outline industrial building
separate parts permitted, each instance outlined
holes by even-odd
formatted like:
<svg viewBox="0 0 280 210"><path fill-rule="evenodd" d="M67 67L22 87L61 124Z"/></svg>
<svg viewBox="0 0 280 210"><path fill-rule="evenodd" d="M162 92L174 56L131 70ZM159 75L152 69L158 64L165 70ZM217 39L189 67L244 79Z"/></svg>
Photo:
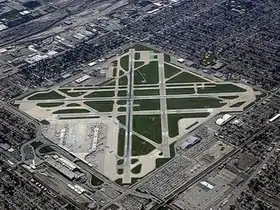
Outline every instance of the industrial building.
<svg viewBox="0 0 280 210"><path fill-rule="evenodd" d="M179 58L178 57L177 62L182 63L184 63L185 60L183 58Z"/></svg>
<svg viewBox="0 0 280 210"><path fill-rule="evenodd" d="M280 113L277 114L273 117L269 119L269 121L270 123L276 120L280 117Z"/></svg>
<svg viewBox="0 0 280 210"><path fill-rule="evenodd" d="M85 75L75 80L76 83L81 83L89 79L91 77L89 75Z"/></svg>
<svg viewBox="0 0 280 210"><path fill-rule="evenodd" d="M202 140L201 139L200 137L193 136L191 136L187 138L185 142L181 145L181 149L185 149L189 148L198 143Z"/></svg>
<svg viewBox="0 0 280 210"><path fill-rule="evenodd" d="M97 64L97 62L96 61L88 63L88 66L91 67Z"/></svg>
<svg viewBox="0 0 280 210"><path fill-rule="evenodd" d="M216 120L216 124L220 126L224 125L225 124L230 121L230 120L234 118L235 117L229 114L226 114L224 115L220 118Z"/></svg>

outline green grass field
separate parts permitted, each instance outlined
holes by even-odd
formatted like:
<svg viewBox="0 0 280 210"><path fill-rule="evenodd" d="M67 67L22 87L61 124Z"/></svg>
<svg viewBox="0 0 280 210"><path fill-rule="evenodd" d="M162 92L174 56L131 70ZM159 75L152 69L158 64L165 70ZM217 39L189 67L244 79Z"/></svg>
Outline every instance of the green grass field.
<svg viewBox="0 0 280 210"><path fill-rule="evenodd" d="M229 106L231 107L239 107L245 103L247 101L240 101L242 102L238 102L232 105Z"/></svg>
<svg viewBox="0 0 280 210"><path fill-rule="evenodd" d="M191 83L189 83L181 84L181 85L170 83L166 83L166 88L174 87L178 88L176 87L180 88L178 87L192 87L195 85Z"/></svg>
<svg viewBox="0 0 280 210"><path fill-rule="evenodd" d="M155 149L155 147L144 140L135 135L132 135L132 156L135 156L146 155Z"/></svg>
<svg viewBox="0 0 280 210"><path fill-rule="evenodd" d="M99 186L103 184L104 182L98 178L96 176L92 175L91 180L91 184L94 186Z"/></svg>
<svg viewBox="0 0 280 210"><path fill-rule="evenodd" d="M121 76L125 74L126 73L122 70L119 70L119 76Z"/></svg>
<svg viewBox="0 0 280 210"><path fill-rule="evenodd" d="M181 72L181 70L177 68L167 64L164 64L165 78L169 78L174 75L180 72Z"/></svg>
<svg viewBox="0 0 280 210"><path fill-rule="evenodd" d="M135 61L134 63L134 67L135 69L145 64L145 62L141 61Z"/></svg>
<svg viewBox="0 0 280 210"><path fill-rule="evenodd" d="M140 90L134 90L134 95L137 96L148 96L155 95L159 95L159 90L157 89L144 89L144 88Z"/></svg>
<svg viewBox="0 0 280 210"><path fill-rule="evenodd" d="M115 86L116 85L116 81L115 78L110 78L110 79L103 82L99 84L97 84L99 85L95 87L103 89L110 88L114 88L112 87L106 87L109 86Z"/></svg>
<svg viewBox="0 0 280 210"><path fill-rule="evenodd" d="M59 88L58 90L66 94L67 94L68 91L71 91L71 88Z"/></svg>
<svg viewBox="0 0 280 210"><path fill-rule="evenodd" d="M131 170L132 173L135 174L139 174L141 172L142 164L140 164L138 165Z"/></svg>
<svg viewBox="0 0 280 210"><path fill-rule="evenodd" d="M88 87L84 86L86 87L81 87L73 88L73 90L94 90L107 89L111 89L111 87L101 86L90 86Z"/></svg>
<svg viewBox="0 0 280 210"><path fill-rule="evenodd" d="M67 95L71 97L77 97L81 96L87 92L68 92Z"/></svg>
<svg viewBox="0 0 280 210"><path fill-rule="evenodd" d="M115 96L115 92L113 91L96 91L94 92L93 92L89 94L84 96L84 98L90 98L105 97L111 97Z"/></svg>
<svg viewBox="0 0 280 210"><path fill-rule="evenodd" d="M119 90L118 92L118 96L127 96L127 90Z"/></svg>
<svg viewBox="0 0 280 210"><path fill-rule="evenodd" d="M215 87L208 87L202 88L198 88L198 93L223 93L240 92L246 92L246 90L235 85L231 84L216 84Z"/></svg>
<svg viewBox="0 0 280 210"><path fill-rule="evenodd" d="M86 109L80 109L75 108L71 109L64 109L58 110L52 113L55 114L64 114L79 113L89 113L90 111Z"/></svg>
<svg viewBox="0 0 280 210"><path fill-rule="evenodd" d="M28 97L28 100L46 100L50 99L48 100L55 99L65 99L66 97L61 95L55 91L54 90L49 92L43 93L45 92L40 93L36 93L35 95Z"/></svg>
<svg viewBox="0 0 280 210"><path fill-rule="evenodd" d="M65 106L69 107L80 107L81 105L77 103L70 103Z"/></svg>
<svg viewBox="0 0 280 210"><path fill-rule="evenodd" d="M119 169L121 168L117 169L117 173L121 175L122 173L123 175L123 169Z"/></svg>
<svg viewBox="0 0 280 210"><path fill-rule="evenodd" d="M120 159L117 161L117 165L122 165L124 163L124 159Z"/></svg>
<svg viewBox="0 0 280 210"><path fill-rule="evenodd" d="M126 55L120 58L120 66L124 69L122 70L128 71L129 69L129 55Z"/></svg>
<svg viewBox="0 0 280 210"><path fill-rule="evenodd" d="M123 76L118 79L119 81L119 85L127 85L128 83L128 79L126 75Z"/></svg>
<svg viewBox="0 0 280 210"><path fill-rule="evenodd" d="M134 71L134 84L157 84L159 80L158 71L158 63L157 61L153 61L148 64L141 67L137 70Z"/></svg>
<svg viewBox="0 0 280 210"><path fill-rule="evenodd" d="M221 100L214 98L201 97L197 98L171 98L167 99L167 108L170 109L187 109L206 108L217 108L221 107L225 105L225 103L222 103Z"/></svg>
<svg viewBox="0 0 280 210"><path fill-rule="evenodd" d="M120 112L126 112L126 107L119 107L118 110Z"/></svg>
<svg viewBox="0 0 280 210"><path fill-rule="evenodd" d="M187 118L202 118L206 117L211 113L205 112L203 113L193 113L175 114L168 114L168 121L169 137L172 138L178 135L179 135L178 128L178 122L180 119Z"/></svg>
<svg viewBox="0 0 280 210"><path fill-rule="evenodd" d="M119 105L126 105L127 104L127 100L118 100L117 103Z"/></svg>
<svg viewBox="0 0 280 210"><path fill-rule="evenodd" d="M133 104L134 105L133 110L133 111L150 110L160 110L160 100L158 99L144 99L140 100L135 100Z"/></svg>
<svg viewBox="0 0 280 210"><path fill-rule="evenodd" d="M139 161L138 160L138 159L133 158L132 160L131 158L131 164L133 164Z"/></svg>
<svg viewBox="0 0 280 210"><path fill-rule="evenodd" d="M40 147L39 152L44 154L47 153L54 152L55 150L50 146L45 146L41 148Z"/></svg>
<svg viewBox="0 0 280 210"><path fill-rule="evenodd" d="M125 130L121 128L119 131L118 144L118 154L119 156L123 156L124 155L125 143Z"/></svg>
<svg viewBox="0 0 280 210"><path fill-rule="evenodd" d="M172 89L170 88L168 89L166 89L166 93L167 95L171 95L186 94L193 94L195 93L194 88L172 88Z"/></svg>
<svg viewBox="0 0 280 210"><path fill-rule="evenodd" d="M47 108L60 106L64 104L64 102L60 102L56 103L37 103L36 105L43 108Z"/></svg>
<svg viewBox="0 0 280 210"><path fill-rule="evenodd" d="M131 184L127 184L127 183L124 184L122 180L122 178L119 178L114 181L114 182L119 185L122 186L132 185L138 182L141 178L132 178L131 180Z"/></svg>
<svg viewBox="0 0 280 210"><path fill-rule="evenodd" d="M156 168L158 168L165 164L166 163L170 160L175 156L175 142L173 143L169 146L170 150L170 158L160 158L156 159Z"/></svg>
<svg viewBox="0 0 280 210"><path fill-rule="evenodd" d="M118 112L126 112L126 107L119 107L118 110Z"/></svg>
<svg viewBox="0 0 280 210"><path fill-rule="evenodd" d="M109 89L112 88L114 88L116 84L116 80L110 80L110 82L105 82L107 83L102 84L102 86L100 86L102 89L106 87L107 86L111 86L107 88Z"/></svg>
<svg viewBox="0 0 280 210"><path fill-rule="evenodd" d="M96 110L100 112L110 112L114 109L113 108L114 101L85 101L84 104L85 104Z"/></svg>
<svg viewBox="0 0 280 210"><path fill-rule="evenodd" d="M59 91L63 92L65 94L66 94L71 97L77 97L82 95L86 93L86 92L79 91L75 92L71 92L71 89L63 88L59 89Z"/></svg>
<svg viewBox="0 0 280 210"><path fill-rule="evenodd" d="M134 88L138 88L136 89L140 88L144 88L148 87L159 88L159 85L158 84L154 85L156 84L152 85L154 84L143 84L141 85L134 85Z"/></svg>
<svg viewBox="0 0 280 210"><path fill-rule="evenodd" d="M208 81L204 79L191 73L185 72L183 72L174 77L168 80L167 83L191 83L202 82L206 82Z"/></svg>
<svg viewBox="0 0 280 210"><path fill-rule="evenodd" d="M232 99L235 99L239 97L240 96L219 96L219 98L224 99L230 99L228 100Z"/></svg>
<svg viewBox="0 0 280 210"><path fill-rule="evenodd" d="M117 75L117 68L113 68L113 77L116 77Z"/></svg>
<svg viewBox="0 0 280 210"><path fill-rule="evenodd" d="M160 115L133 115L133 130L157 143L161 143L162 139L161 124L161 119Z"/></svg>
<svg viewBox="0 0 280 210"><path fill-rule="evenodd" d="M125 115L121 115L117 117L118 120L122 125L126 125L126 116Z"/></svg>
<svg viewBox="0 0 280 210"><path fill-rule="evenodd" d="M137 52L136 51L134 59L136 60L140 60L140 54L141 53Z"/></svg>

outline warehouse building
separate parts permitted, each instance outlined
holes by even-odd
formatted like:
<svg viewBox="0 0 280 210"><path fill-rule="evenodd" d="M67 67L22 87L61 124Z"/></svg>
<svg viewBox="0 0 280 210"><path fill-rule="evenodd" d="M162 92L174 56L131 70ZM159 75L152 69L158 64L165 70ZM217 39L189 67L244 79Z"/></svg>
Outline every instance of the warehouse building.
<svg viewBox="0 0 280 210"><path fill-rule="evenodd" d="M220 126L224 125L225 124L234 118L235 117L229 114L226 114L224 115L220 118L216 120L216 124Z"/></svg>
<svg viewBox="0 0 280 210"><path fill-rule="evenodd" d="M193 136L191 136L187 138L185 142L181 145L181 149L185 149L189 148L198 143L202 140L201 139L200 137Z"/></svg>

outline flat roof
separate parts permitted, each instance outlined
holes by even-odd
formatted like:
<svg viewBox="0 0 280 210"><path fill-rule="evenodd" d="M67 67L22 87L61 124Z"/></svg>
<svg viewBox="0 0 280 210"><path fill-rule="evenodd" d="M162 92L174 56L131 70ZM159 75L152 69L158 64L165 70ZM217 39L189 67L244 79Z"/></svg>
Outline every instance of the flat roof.
<svg viewBox="0 0 280 210"><path fill-rule="evenodd" d="M220 118L216 120L216 124L221 126L222 125L229 121L233 118L233 116L229 114L226 114L224 115Z"/></svg>
<svg viewBox="0 0 280 210"><path fill-rule="evenodd" d="M189 146L191 146L199 142L197 141L200 141L200 138L195 136L189 136L183 144L182 142L181 148L184 149L188 147Z"/></svg>
<svg viewBox="0 0 280 210"><path fill-rule="evenodd" d="M75 80L75 82L80 83L90 78L90 76L89 75L85 75Z"/></svg>
<svg viewBox="0 0 280 210"><path fill-rule="evenodd" d="M210 190L211 190L215 187L209 183L205 181L201 181L200 184L201 184Z"/></svg>
<svg viewBox="0 0 280 210"><path fill-rule="evenodd" d="M280 113L277 114L273 117L270 119L269 118L269 122L273 122L274 121L280 117Z"/></svg>

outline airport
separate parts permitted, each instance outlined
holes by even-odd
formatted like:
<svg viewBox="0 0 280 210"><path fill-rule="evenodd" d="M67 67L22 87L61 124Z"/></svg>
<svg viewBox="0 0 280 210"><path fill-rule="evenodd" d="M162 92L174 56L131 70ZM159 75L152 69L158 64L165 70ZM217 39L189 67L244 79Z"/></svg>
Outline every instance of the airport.
<svg viewBox="0 0 280 210"><path fill-rule="evenodd" d="M194 73L193 67L182 67L182 60L139 45L135 45L127 50L123 55L117 57L110 63L106 72L107 81L98 86L88 87L71 86L36 92L16 102L21 110L39 120L46 120L47 124L41 126L43 135L64 149L68 151L103 174L111 180L121 184L132 184L166 162L162 160L172 159L175 155L171 153L172 148L183 141L182 137L208 120L220 113L242 111L256 100L256 96L260 93L254 91L251 87L238 83L225 82L204 77ZM220 126L232 119L231 115L227 114L216 122ZM91 76L85 75L75 80L78 85L88 80ZM181 147L185 149L192 146L195 142Z"/></svg>
<svg viewBox="0 0 280 210"><path fill-rule="evenodd" d="M280 202L280 70L279 48L280 44L280 1L274 0L78 0L0 0L0 209L7 210L202 210L279 210Z"/></svg>

